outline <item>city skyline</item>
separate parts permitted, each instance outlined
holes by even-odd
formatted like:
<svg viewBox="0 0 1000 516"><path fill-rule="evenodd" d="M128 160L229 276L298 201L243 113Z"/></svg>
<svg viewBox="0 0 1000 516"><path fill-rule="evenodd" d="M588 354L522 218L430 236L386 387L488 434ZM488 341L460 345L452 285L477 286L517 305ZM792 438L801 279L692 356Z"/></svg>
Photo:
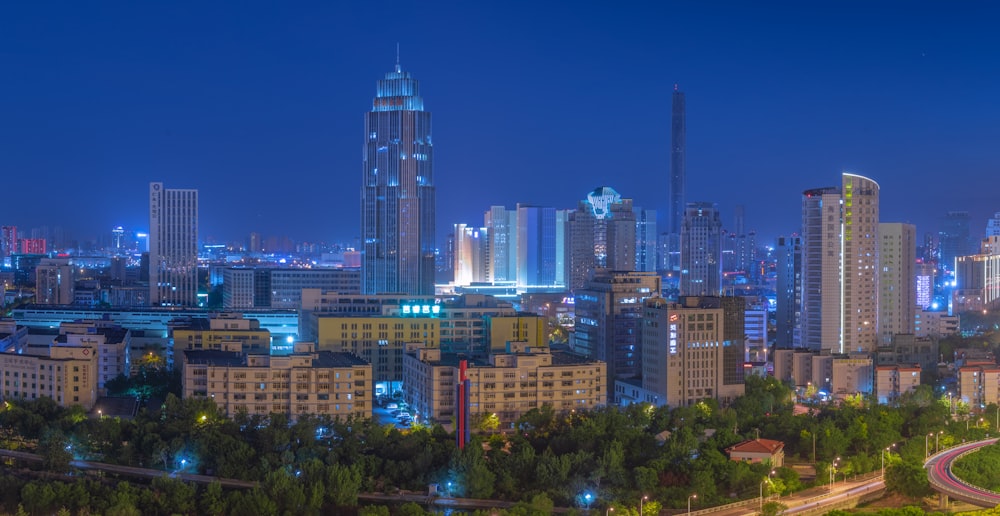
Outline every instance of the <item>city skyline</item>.
<svg viewBox="0 0 1000 516"><path fill-rule="evenodd" d="M84 8L67 3L63 10L26 5L4 6L0 23L1 61L15 74L3 85L0 166L6 191L32 193L7 196L0 223L23 227L62 226L85 238L109 232L116 225L145 230L146 184L159 180L200 190L201 236L219 241L243 240L252 232L307 240L346 241L359 237L358 151L364 144L357 129L368 106L371 81L391 68L399 41L402 67L420 77L436 118L435 136L444 150L436 156L437 246L453 223L479 224L489 206L527 204L569 209L594 188L608 185L646 209L656 209L667 227L671 96L675 83L686 95L686 201L719 203L724 227L731 228L735 205L746 205L746 230L757 230L763 245L776 235L796 232L802 190L835 182L842 171L869 176L882 186L882 221L916 223L919 241L951 210L971 211L970 232L984 233L987 220L1000 206L971 186L996 171L997 107L989 96L998 71L982 66L997 45L988 39L989 6L941 11L840 4L837 9L796 5L777 8L636 5L609 10L588 6L539 6L527 17L518 8L401 6L390 16L376 16L376 7L309 5L299 11L249 5L237 12L194 4ZM425 27L419 38L404 38L413 23ZM40 196L36 182L41 176L48 186Z"/></svg>

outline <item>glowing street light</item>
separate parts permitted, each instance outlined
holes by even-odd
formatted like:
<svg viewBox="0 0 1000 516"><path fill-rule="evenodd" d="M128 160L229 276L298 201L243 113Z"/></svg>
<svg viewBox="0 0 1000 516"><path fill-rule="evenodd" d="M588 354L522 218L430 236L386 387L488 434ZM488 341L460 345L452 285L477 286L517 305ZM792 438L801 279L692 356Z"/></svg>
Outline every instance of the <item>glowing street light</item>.
<svg viewBox="0 0 1000 516"><path fill-rule="evenodd" d="M644 501L648 500L648 496L646 496L644 495L640 500L640 510L639 512L640 516L643 516L643 505Z"/></svg>
<svg viewBox="0 0 1000 516"><path fill-rule="evenodd" d="M614 507L610 507L606 509L606 516L610 516L608 515L612 512L614 512Z"/></svg>
<svg viewBox="0 0 1000 516"><path fill-rule="evenodd" d="M688 507L687 512L689 515L691 512L691 500L697 498L697 494L693 494L688 497L687 503Z"/></svg>
<svg viewBox="0 0 1000 516"><path fill-rule="evenodd" d="M772 475L776 474L776 470L771 470L765 480L761 482L760 487L760 511L763 512L763 488L765 483L769 483Z"/></svg>

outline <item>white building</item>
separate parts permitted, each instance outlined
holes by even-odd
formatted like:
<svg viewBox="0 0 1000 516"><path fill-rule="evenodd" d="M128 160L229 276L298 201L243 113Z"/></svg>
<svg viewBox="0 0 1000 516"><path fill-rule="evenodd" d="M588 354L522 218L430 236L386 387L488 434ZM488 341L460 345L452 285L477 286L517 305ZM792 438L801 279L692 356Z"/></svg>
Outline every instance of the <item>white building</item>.
<svg viewBox="0 0 1000 516"><path fill-rule="evenodd" d="M149 270L150 302L151 306L197 306L197 251L198 229L198 191L193 189L165 189L162 183L154 182L150 184L149 211L150 230L149 234L150 262Z"/></svg>

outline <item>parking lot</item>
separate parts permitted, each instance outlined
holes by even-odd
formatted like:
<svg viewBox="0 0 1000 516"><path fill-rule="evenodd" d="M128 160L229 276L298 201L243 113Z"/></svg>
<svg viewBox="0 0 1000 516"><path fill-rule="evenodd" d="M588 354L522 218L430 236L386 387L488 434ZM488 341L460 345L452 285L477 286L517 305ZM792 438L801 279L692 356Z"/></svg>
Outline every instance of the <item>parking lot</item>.
<svg viewBox="0 0 1000 516"><path fill-rule="evenodd" d="M404 403L390 401L381 406L376 406L373 410L373 416L380 424L387 425L392 425L401 429L411 427L411 421L399 416L404 413L409 415L409 411Z"/></svg>

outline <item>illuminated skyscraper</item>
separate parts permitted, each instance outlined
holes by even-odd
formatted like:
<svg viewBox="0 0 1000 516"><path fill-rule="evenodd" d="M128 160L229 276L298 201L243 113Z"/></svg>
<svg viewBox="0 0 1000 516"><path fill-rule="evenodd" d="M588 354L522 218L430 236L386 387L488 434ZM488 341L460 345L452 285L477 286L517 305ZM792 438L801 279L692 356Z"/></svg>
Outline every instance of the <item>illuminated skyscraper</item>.
<svg viewBox="0 0 1000 516"><path fill-rule="evenodd" d="M800 321L802 346L814 351L825 349L840 351L841 331L841 242L842 220L841 191L835 186L804 191L802 201L802 245L801 249L802 293L802 311Z"/></svg>
<svg viewBox="0 0 1000 516"><path fill-rule="evenodd" d="M433 177L433 151L431 133L431 113L424 110L418 82L400 68L398 61L394 69L378 82L372 110L365 115L365 143L363 151L363 179L361 193L361 229L363 241L362 288L365 294L388 293L404 293L414 295L429 295L434 293L435 252L435 191Z"/></svg>
<svg viewBox="0 0 1000 516"><path fill-rule="evenodd" d="M870 178L844 172L842 176L843 208L843 284L842 288L843 310L843 352L874 352L878 345L879 325L879 185Z"/></svg>
<svg viewBox="0 0 1000 516"><path fill-rule="evenodd" d="M198 190L164 189L162 183L150 183L149 221L150 225L149 239L150 259L149 276L151 306L197 306L197 250L198 228Z"/></svg>
<svg viewBox="0 0 1000 516"><path fill-rule="evenodd" d="M800 323L802 300L802 239L796 235L788 237L778 237L776 245L776 307L775 312L776 326L775 347L781 349L790 349L800 347Z"/></svg>

